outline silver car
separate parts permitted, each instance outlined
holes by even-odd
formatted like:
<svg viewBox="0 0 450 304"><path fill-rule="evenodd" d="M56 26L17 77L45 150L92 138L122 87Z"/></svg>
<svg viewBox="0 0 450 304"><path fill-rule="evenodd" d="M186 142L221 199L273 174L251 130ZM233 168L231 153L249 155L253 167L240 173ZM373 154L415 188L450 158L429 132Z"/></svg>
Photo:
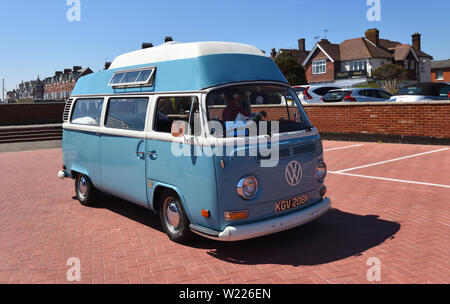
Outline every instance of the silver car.
<svg viewBox="0 0 450 304"><path fill-rule="evenodd" d="M333 90L331 91L323 97L323 102L327 103L330 102L383 102L388 101L393 95L381 89L371 88L351 88L349 89L345 89Z"/></svg>
<svg viewBox="0 0 450 304"><path fill-rule="evenodd" d="M450 100L450 85L446 83L418 83L406 86L400 89L396 95L392 96L391 101L404 102L411 102L429 100Z"/></svg>
<svg viewBox="0 0 450 304"><path fill-rule="evenodd" d="M298 96L300 100L303 104L314 103L320 103L323 96L325 96L330 90L334 90L339 89L339 87L327 85L328 86L320 85L304 85L302 86L294 86L293 89Z"/></svg>

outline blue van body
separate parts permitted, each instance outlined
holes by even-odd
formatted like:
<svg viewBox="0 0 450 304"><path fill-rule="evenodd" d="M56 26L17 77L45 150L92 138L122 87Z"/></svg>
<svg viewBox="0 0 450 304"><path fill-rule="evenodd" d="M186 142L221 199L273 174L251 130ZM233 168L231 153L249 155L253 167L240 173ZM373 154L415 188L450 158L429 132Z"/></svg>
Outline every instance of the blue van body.
<svg viewBox="0 0 450 304"><path fill-rule="evenodd" d="M203 121L207 94L215 89L245 83L270 84L288 88L288 83L271 58L244 51L222 52L219 45L217 53L208 49L209 54L171 60L159 60L142 64L137 61L130 60L130 65L115 67L86 76L79 79L66 106L63 129L63 161L64 169L58 176L73 178L81 174L87 176L95 188L157 212L161 207L157 202L163 189L170 189L178 195L190 224L192 232L214 240L227 241L239 241L290 229L315 219L328 211L332 203L325 196L324 178L317 179L317 165L323 161L323 148L317 129L313 128L281 137L279 143L280 156L277 166L267 168L261 167L261 159L248 153L244 156L237 156L237 150L250 150L259 147L248 143L236 146L224 155L207 155L206 150L210 148L205 143L208 139L204 124L200 143L172 140L170 135L159 134L154 130L157 99L166 96L193 96L198 100ZM118 130L106 126L106 116L112 99L128 97L146 99L148 104L144 130ZM110 85L111 80L119 71L149 68L153 68L155 72L152 83L146 86L134 86L115 87ZM98 125L82 125L73 123L74 110L78 100L98 99L99 110ZM253 176L258 182L255 196L245 200L236 193L236 183L245 176ZM274 211L276 202L291 203L287 200L308 192L308 201L304 204L278 212ZM294 187L287 182L287 169L293 161L301 166L301 183ZM173 153L174 142L178 145L197 152L176 158ZM225 212L247 210L247 218L226 219ZM301 107L300 102L296 99L294 106ZM176 48L177 44L166 47Z"/></svg>

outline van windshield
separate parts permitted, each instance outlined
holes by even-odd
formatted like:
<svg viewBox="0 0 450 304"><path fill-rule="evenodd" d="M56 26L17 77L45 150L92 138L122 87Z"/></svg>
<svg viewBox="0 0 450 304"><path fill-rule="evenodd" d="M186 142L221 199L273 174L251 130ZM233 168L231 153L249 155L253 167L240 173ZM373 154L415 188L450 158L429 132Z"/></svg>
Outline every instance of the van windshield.
<svg viewBox="0 0 450 304"><path fill-rule="evenodd" d="M250 122L255 122L258 129L258 135L271 134L272 127L276 126L278 128L277 133L285 133L311 129L312 127L303 108L300 103L297 96L291 88L278 85L261 84L253 85L237 85L215 90L209 93L207 97L208 122L211 135L218 137L249 136L249 134L255 134L246 130ZM260 128L261 122L267 122L266 127ZM224 132L219 132L220 128Z"/></svg>

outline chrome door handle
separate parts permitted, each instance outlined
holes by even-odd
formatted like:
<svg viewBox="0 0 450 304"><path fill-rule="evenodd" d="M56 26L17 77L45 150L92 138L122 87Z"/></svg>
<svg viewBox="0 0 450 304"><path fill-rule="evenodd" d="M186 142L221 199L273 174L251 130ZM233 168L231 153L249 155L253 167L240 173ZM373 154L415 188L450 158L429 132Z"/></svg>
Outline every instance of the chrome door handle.
<svg viewBox="0 0 450 304"><path fill-rule="evenodd" d="M148 152L147 154L151 160L156 160L157 158L157 152L155 151L150 151L152 152Z"/></svg>
<svg viewBox="0 0 450 304"><path fill-rule="evenodd" d="M137 158L142 160L145 159L145 152L136 152Z"/></svg>

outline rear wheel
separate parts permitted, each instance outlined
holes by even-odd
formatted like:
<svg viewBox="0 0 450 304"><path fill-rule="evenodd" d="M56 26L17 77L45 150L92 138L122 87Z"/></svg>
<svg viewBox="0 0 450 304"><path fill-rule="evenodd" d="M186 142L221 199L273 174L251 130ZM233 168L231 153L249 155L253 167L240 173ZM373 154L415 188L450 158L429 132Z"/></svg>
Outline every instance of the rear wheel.
<svg viewBox="0 0 450 304"><path fill-rule="evenodd" d="M92 184L88 177L82 174L80 174L76 177L75 182L75 189L77 198L82 205L87 206L92 206L97 202L98 196L98 192L94 186Z"/></svg>
<svg viewBox="0 0 450 304"><path fill-rule="evenodd" d="M177 243L184 243L190 240L192 236L189 226L189 221L187 217L183 207L181 201L176 193L170 190L164 190L160 197L160 207L159 214L161 223L165 232L169 237L173 241Z"/></svg>

